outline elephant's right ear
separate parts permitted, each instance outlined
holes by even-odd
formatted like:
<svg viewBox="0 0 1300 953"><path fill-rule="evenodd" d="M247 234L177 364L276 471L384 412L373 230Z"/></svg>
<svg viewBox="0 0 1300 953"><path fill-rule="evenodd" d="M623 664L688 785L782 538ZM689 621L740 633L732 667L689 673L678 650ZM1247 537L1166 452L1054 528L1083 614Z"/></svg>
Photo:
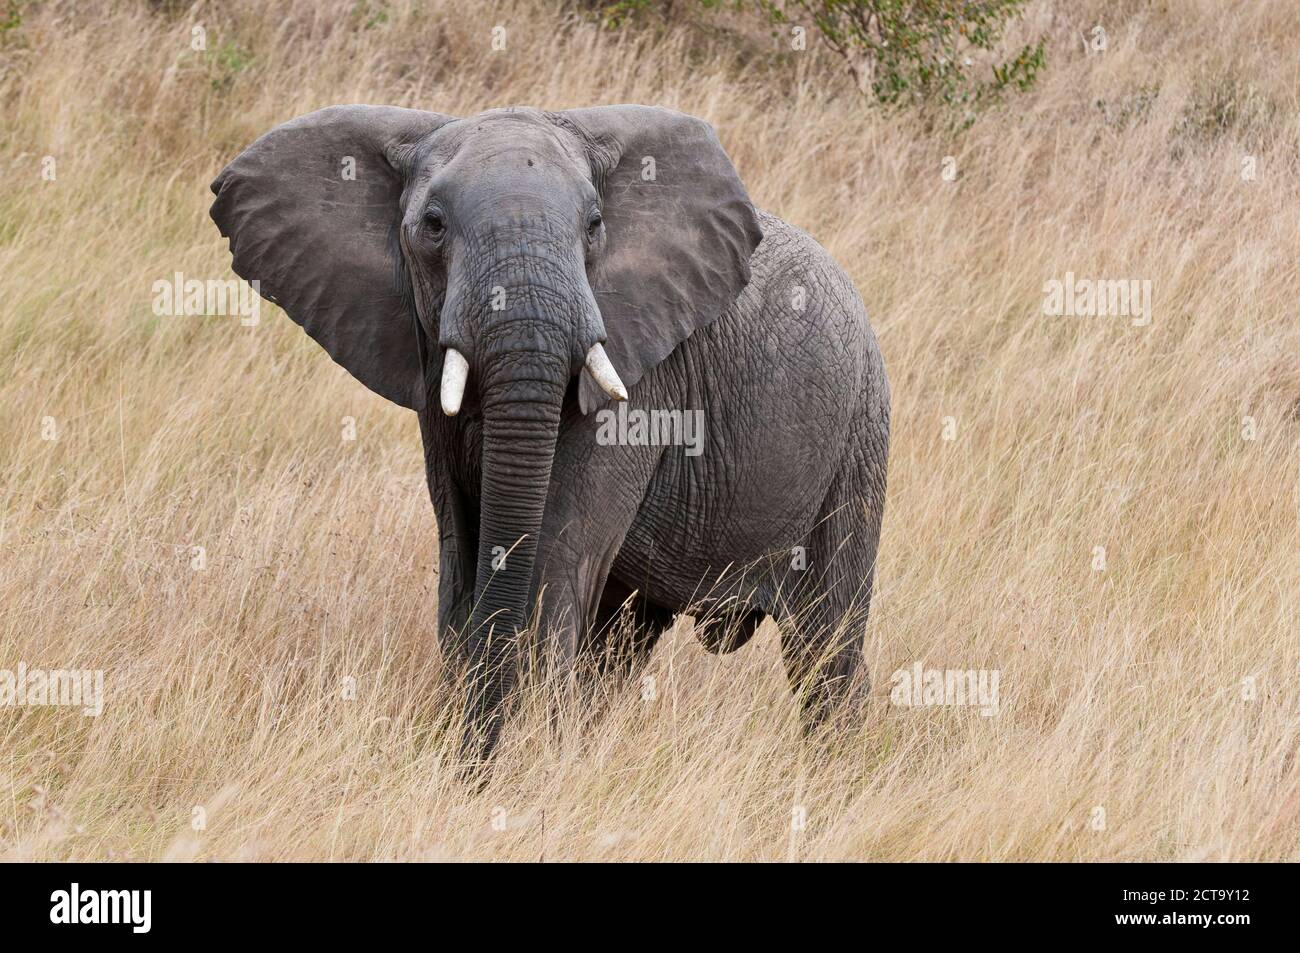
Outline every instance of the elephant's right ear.
<svg viewBox="0 0 1300 953"><path fill-rule="evenodd" d="M396 229L400 227L405 173L417 143L453 118L430 112L392 107L351 105L325 108L280 125L258 139L226 167L210 186L217 197L209 213L230 244L234 271L287 312L330 356L370 389L403 406L419 410L425 404L425 386L418 353L414 316L403 283Z"/></svg>

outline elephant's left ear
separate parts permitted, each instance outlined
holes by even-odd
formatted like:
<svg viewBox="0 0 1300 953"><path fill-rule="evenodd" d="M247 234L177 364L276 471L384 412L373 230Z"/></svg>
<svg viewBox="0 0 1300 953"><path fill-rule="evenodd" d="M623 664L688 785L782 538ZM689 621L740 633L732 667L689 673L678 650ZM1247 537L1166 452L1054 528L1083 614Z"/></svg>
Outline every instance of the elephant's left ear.
<svg viewBox="0 0 1300 953"><path fill-rule="evenodd" d="M749 259L763 236L751 199L709 123L668 109L630 105L569 110L551 115L560 126L576 133L585 146L601 201L607 244L589 275L607 335L606 349L622 381L631 387L694 331L720 317L750 280ZM582 376L580 402L584 414L605 401L605 396L587 374Z"/></svg>

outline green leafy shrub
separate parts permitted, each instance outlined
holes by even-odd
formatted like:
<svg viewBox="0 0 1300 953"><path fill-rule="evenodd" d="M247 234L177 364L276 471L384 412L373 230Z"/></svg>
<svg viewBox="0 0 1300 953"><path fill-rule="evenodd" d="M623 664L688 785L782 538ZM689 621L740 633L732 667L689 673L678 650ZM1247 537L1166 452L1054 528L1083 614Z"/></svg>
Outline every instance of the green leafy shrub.
<svg viewBox="0 0 1300 953"><path fill-rule="evenodd" d="M1014 57L991 66L991 77L979 79L973 54L994 49L1006 25L1021 13L1027 0L755 0L775 25L808 19L826 44L844 61L858 87L886 106L939 102L954 106L977 106L998 98L1008 89L1029 89L1045 64L1043 39L1022 48Z"/></svg>
<svg viewBox="0 0 1300 953"><path fill-rule="evenodd" d="M755 16L768 26L780 30L803 28L818 37L842 60L858 88L882 105L896 106L940 103L968 111L1000 99L1006 90L1028 90L1045 64L1044 37L1002 62L988 62L1008 23L1020 15L1028 0L579 0L579 4L608 28L616 29L647 20L647 13L669 20L685 15L725 9Z"/></svg>

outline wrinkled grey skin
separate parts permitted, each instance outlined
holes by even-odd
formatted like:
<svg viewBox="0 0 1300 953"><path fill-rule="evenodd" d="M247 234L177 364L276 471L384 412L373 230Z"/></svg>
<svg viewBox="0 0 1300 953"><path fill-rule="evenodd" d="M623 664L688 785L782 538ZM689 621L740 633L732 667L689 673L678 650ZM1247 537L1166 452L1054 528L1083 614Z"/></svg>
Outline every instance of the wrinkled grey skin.
<svg viewBox="0 0 1300 953"><path fill-rule="evenodd" d="M846 276L809 236L754 207L708 124L668 110L625 105L549 113L528 109L495 110L467 120L390 107L346 106L322 110L273 129L233 161L214 182L212 216L230 242L236 271L282 308L370 389L418 412L441 543L438 632L445 650L467 672L464 756L479 764L497 740L522 655L517 635L534 617L553 663L568 672L589 653L628 672L642 663L677 612L693 612L706 647L727 652L744 643L767 615L778 620L785 663L811 725L854 692L883 509L890 405L884 367L862 303ZM583 368L584 354L601 341L630 393L629 408L703 411L703 453L691 457L682 446L601 445L598 411L615 407ZM460 350L471 366L463 406L455 417L442 414L438 395L445 347ZM637 625L613 625L622 608Z"/></svg>

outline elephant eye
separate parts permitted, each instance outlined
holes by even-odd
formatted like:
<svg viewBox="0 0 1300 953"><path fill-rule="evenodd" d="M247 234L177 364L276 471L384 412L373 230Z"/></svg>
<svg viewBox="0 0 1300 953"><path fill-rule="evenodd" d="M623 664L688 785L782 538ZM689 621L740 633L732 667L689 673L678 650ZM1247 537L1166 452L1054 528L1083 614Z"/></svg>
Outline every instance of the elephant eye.
<svg viewBox="0 0 1300 953"><path fill-rule="evenodd" d="M597 237L603 221L601 214L598 210L591 213L588 224L588 237L593 240Z"/></svg>
<svg viewBox="0 0 1300 953"><path fill-rule="evenodd" d="M441 235L444 230L444 223L440 212L436 209L428 209L424 214L423 220L426 227L435 237Z"/></svg>

